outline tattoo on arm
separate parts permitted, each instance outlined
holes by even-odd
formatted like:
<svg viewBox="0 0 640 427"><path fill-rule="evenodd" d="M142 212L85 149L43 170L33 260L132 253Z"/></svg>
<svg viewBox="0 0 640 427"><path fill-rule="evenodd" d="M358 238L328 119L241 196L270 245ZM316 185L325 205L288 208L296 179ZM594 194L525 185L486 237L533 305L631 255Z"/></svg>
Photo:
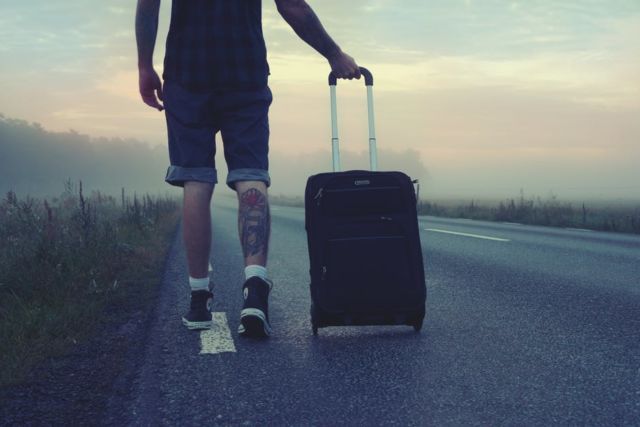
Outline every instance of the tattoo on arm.
<svg viewBox="0 0 640 427"><path fill-rule="evenodd" d="M261 192L255 188L251 188L240 195L239 220L239 227L241 243L245 258L263 253L266 257L268 250L270 227L270 214L266 196Z"/></svg>

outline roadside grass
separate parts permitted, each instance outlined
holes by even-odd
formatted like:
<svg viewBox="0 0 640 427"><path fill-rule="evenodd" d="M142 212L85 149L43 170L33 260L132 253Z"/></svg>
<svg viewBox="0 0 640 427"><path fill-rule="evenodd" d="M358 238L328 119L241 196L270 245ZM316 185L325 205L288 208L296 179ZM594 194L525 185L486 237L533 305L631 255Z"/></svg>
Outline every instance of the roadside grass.
<svg viewBox="0 0 640 427"><path fill-rule="evenodd" d="M534 198L525 198L522 194L518 199L512 198L497 202L479 202L472 200L466 203L441 201L442 202L420 201L418 208L419 214L453 218L460 218L502 222L510 222L534 225L574 228L640 234L640 203L632 204L581 203L576 205L572 203L558 200L556 196L551 196L544 200L538 197Z"/></svg>
<svg viewBox="0 0 640 427"><path fill-rule="evenodd" d="M0 386L21 382L34 366L47 357L64 354L88 336L110 311L118 311L131 302L132 296L142 297L149 296L159 281L169 238L173 235L179 216L179 201L165 197L139 196L128 197L122 189L121 201L94 191L88 198L83 193L81 181L77 187L67 181L64 194L51 200L26 197L20 199L11 191L0 202L0 339Z"/></svg>
<svg viewBox="0 0 640 427"><path fill-rule="evenodd" d="M459 218L503 222L514 222L532 225L579 228L594 230L640 234L640 202L634 203L624 203L587 202L576 204L561 201L555 196L551 196L545 199L538 197L526 198L522 192L518 198L510 198L500 201L453 201L441 200L437 201L421 199L418 205L418 214L452 218ZM273 204L288 206L304 207L304 198L299 196L270 195L270 199Z"/></svg>

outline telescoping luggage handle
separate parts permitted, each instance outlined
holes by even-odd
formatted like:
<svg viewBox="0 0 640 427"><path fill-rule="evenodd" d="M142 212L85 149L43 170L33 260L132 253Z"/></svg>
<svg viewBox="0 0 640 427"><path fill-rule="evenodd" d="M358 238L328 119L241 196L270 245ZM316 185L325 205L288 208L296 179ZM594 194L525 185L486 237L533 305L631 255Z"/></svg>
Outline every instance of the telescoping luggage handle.
<svg viewBox="0 0 640 427"><path fill-rule="evenodd" d="M368 114L369 130L369 141L370 169L377 172L377 153L375 127L374 109L373 104L373 77L370 71L363 67L360 67L361 74L364 78L367 91ZM333 171L337 172L341 170L337 119L337 109L336 92L337 78L332 71L329 75L329 82L331 98L331 113L332 135L332 145Z"/></svg>

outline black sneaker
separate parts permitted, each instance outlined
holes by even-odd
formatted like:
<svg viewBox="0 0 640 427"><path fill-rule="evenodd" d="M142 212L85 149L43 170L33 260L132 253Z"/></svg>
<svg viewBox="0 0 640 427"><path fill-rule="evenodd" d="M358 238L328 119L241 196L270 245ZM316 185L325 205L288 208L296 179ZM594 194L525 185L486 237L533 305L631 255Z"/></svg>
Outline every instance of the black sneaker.
<svg viewBox="0 0 640 427"><path fill-rule="evenodd" d="M240 317L241 324L238 329L239 334L246 337L268 337L272 331L269 323L268 314L268 296L273 284L269 279L265 280L259 277L255 276L250 278L244 283L243 288L244 302Z"/></svg>
<svg viewBox="0 0 640 427"><path fill-rule="evenodd" d="M182 317L183 324L190 330L195 330L210 329L212 326L212 318L211 309L213 297L211 290L199 290L197 291L192 291L191 294L190 310L186 315Z"/></svg>

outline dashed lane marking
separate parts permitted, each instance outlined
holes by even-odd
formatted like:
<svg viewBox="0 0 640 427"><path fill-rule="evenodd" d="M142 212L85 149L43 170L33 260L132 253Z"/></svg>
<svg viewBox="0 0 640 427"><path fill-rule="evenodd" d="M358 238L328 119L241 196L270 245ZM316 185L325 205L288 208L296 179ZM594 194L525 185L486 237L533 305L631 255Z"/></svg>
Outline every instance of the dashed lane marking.
<svg viewBox="0 0 640 427"><path fill-rule="evenodd" d="M200 354L215 354L227 352L236 352L236 348L229 329L225 312L212 312L213 324L211 329L202 331L200 332L201 346Z"/></svg>
<svg viewBox="0 0 640 427"><path fill-rule="evenodd" d="M565 229L568 230L576 231L587 232L593 232L593 230L581 228L566 227Z"/></svg>
<svg viewBox="0 0 640 427"><path fill-rule="evenodd" d="M430 228L426 228L425 231L437 232L440 233L456 235L475 238L496 241L505 242L509 242L511 239L506 239L494 237L480 235L467 233L457 232L439 229Z"/></svg>

